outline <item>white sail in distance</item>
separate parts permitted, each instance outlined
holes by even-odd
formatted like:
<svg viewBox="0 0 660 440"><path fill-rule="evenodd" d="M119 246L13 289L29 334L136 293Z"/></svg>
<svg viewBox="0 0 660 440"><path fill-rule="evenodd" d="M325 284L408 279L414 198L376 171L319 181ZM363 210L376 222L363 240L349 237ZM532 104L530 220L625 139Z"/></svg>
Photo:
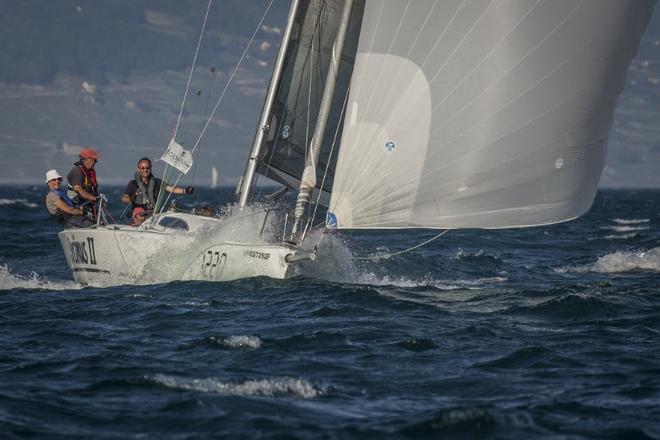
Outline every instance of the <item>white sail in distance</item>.
<svg viewBox="0 0 660 440"><path fill-rule="evenodd" d="M626 75L656 0L418 0L400 1L366 0L329 209L329 226L341 228L497 228L543 225L569 220L584 214L591 206L606 158L607 141L617 98L625 83Z"/></svg>
<svg viewBox="0 0 660 440"><path fill-rule="evenodd" d="M214 165L211 168L211 183L210 188L212 189L217 188L218 184L218 180L219 174L217 169Z"/></svg>

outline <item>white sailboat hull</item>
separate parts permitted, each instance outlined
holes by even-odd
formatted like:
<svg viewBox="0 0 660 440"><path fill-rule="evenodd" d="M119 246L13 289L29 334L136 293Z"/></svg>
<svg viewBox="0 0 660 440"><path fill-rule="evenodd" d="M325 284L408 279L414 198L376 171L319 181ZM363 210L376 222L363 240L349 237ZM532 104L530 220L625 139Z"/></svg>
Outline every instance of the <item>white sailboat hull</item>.
<svg viewBox="0 0 660 440"><path fill-rule="evenodd" d="M147 284L162 283L180 280L227 281L244 278L264 276L277 279L283 279L290 276L288 259L295 254L295 249L285 244L251 243L223 239L213 240L214 235L222 237L222 220L180 213L160 216L184 221L190 229L184 230L161 227L147 228L118 225L110 225L89 229L67 229L58 234L69 266L76 281L84 285L105 286L124 284Z"/></svg>

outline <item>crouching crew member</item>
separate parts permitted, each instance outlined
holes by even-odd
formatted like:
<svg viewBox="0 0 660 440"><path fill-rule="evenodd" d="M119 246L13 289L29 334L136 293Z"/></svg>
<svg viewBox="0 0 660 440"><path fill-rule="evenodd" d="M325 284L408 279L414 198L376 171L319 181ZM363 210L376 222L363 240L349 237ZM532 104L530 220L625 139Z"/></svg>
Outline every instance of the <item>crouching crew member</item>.
<svg viewBox="0 0 660 440"><path fill-rule="evenodd" d="M85 216L83 210L74 204L65 191L61 189L62 178L57 171L55 169L47 171L45 181L49 189L45 199L46 207L48 211L64 228L83 227L88 227L94 224L89 218Z"/></svg>

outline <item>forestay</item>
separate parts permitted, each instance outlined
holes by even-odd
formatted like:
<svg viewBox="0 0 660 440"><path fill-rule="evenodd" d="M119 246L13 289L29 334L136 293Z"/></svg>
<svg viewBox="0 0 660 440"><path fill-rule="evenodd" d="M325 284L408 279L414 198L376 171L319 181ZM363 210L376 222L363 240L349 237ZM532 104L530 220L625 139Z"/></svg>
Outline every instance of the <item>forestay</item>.
<svg viewBox="0 0 660 440"><path fill-rule="evenodd" d="M366 2L328 217L339 228L493 228L520 227L560 222L580 216L590 208L606 157L606 144L617 97L624 86L627 69L636 51L656 0L468 0L425 0L391 1L367 0Z"/></svg>

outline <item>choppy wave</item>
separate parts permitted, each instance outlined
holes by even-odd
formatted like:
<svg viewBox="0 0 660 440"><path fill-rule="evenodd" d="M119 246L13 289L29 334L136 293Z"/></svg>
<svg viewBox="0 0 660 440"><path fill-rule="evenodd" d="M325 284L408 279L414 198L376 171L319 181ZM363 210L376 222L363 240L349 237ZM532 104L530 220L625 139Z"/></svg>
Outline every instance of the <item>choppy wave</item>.
<svg viewBox="0 0 660 440"><path fill-rule="evenodd" d="M81 284L71 281L59 282L55 281L51 281L34 272L29 275L16 275L9 269L7 265L0 265L0 290L21 289L55 290L77 290L82 288Z"/></svg>
<svg viewBox="0 0 660 440"><path fill-rule="evenodd" d="M261 347L262 342L260 338L255 336L245 336L241 335L239 336L232 336L228 337L216 336L211 336L208 340L212 343L232 348L241 348L245 347L252 348L256 349Z"/></svg>
<svg viewBox="0 0 660 440"><path fill-rule="evenodd" d="M213 378L199 379L186 379L162 374L158 374L147 379L165 387L182 390L238 396L266 396L270 397L281 396L287 396L305 399L313 399L326 393L325 389L314 385L304 379L287 377L257 380L248 380L240 382L224 382Z"/></svg>
<svg viewBox="0 0 660 440"><path fill-rule="evenodd" d="M623 225L630 224L634 224L649 223L651 219L626 219L616 218L612 220L612 221L619 224L625 224Z"/></svg>
<svg viewBox="0 0 660 440"><path fill-rule="evenodd" d="M31 208L35 208L39 206L38 205L37 203L31 202L26 199L16 199L0 198L0 206L11 205L21 205L25 207Z"/></svg>
<svg viewBox="0 0 660 440"><path fill-rule="evenodd" d="M607 273L617 273L641 271L660 271L660 246L652 249L644 251L632 251L634 252L621 251L605 255L601 257L595 262L591 264L576 266L570 266L557 269L557 272L563 273L570 272L582 273L586 272Z"/></svg>

